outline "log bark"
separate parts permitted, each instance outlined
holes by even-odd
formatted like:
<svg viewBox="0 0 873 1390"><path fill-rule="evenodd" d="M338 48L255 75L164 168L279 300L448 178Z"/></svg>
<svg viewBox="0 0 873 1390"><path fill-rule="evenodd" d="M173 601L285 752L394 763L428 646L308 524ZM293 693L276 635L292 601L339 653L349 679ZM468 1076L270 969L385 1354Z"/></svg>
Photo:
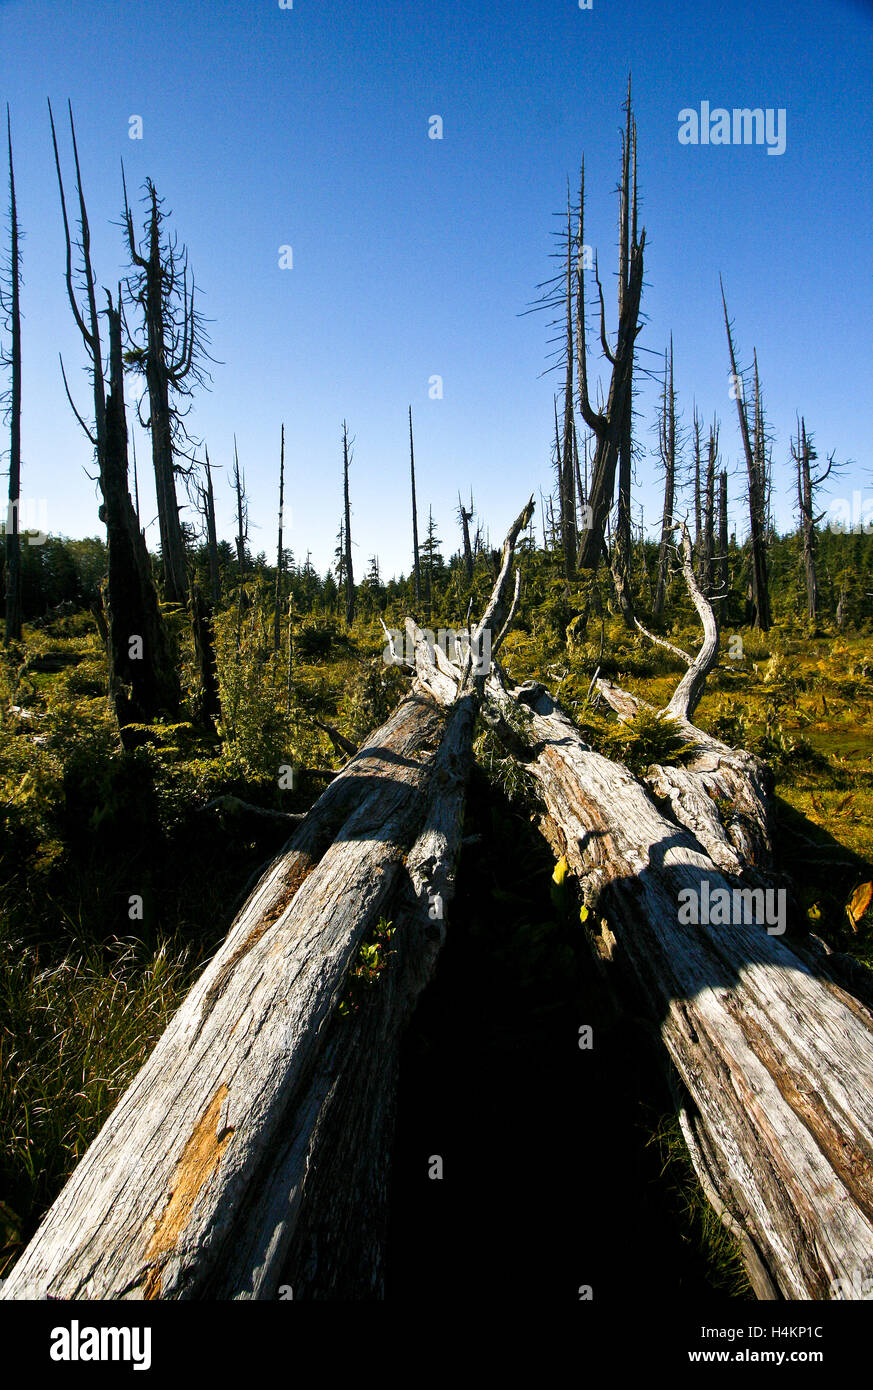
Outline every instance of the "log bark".
<svg viewBox="0 0 873 1390"><path fill-rule="evenodd" d="M742 912L730 925L685 923L679 910L683 889L700 896L743 884L704 849L701 836L658 809L642 782L587 747L571 720L541 686L508 690L492 678L487 691L526 757L526 764L544 803L542 830L576 875L591 922L602 925L594 945L620 989L653 1023L682 1095L683 1128L705 1191L739 1238L752 1285L759 1298L818 1299L856 1297L873 1252L873 1013L781 935L771 934ZM708 777L724 775L716 766L701 775L695 791L698 802ZM730 835L718 837L725 854ZM734 841L735 863L743 857Z"/></svg>
<svg viewBox="0 0 873 1390"><path fill-rule="evenodd" d="M445 935L445 909L452 898L475 716L485 675L440 668L422 633L410 622L418 670L411 693L330 784L241 910L224 944L193 988L62 1191L3 1287L3 1298L136 1299L267 1299L288 1283L297 1298L380 1297L399 1034L430 974ZM391 921L391 952L354 1013L339 1011L359 949L372 929ZM482 623L505 624L512 549L530 514L526 507L507 537L500 577Z"/></svg>

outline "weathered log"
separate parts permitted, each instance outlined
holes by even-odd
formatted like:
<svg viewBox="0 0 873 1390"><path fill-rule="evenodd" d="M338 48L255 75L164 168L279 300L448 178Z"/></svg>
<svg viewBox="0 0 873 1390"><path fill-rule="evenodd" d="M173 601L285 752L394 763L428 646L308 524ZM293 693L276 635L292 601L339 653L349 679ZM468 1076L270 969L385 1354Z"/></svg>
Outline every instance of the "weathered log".
<svg viewBox="0 0 873 1390"><path fill-rule="evenodd" d="M635 618L635 626L649 640L679 656L688 667L662 714L672 719L696 751L692 760L683 766L651 765L644 779L657 799L669 805L674 818L691 831L716 864L727 873L740 874L751 881L766 882L772 859L769 801L774 782L765 764L746 751L734 749L700 730L690 722L704 691L707 676L717 663L720 633L712 605L697 583L690 536L684 520L669 525L667 530L681 533L677 548L684 580L703 627L703 639L697 655L693 657L651 632ZM651 712L652 706L595 675L592 685L624 721L632 719L643 706Z"/></svg>
<svg viewBox="0 0 873 1390"><path fill-rule="evenodd" d="M332 781L244 905L220 950L196 983L49 1211L3 1287L2 1298L43 1297L106 1299L270 1298L286 1282L298 1297L368 1297L382 1293L382 1250L398 1044L402 1027L430 974L443 939L445 909L452 896L479 685L472 679L460 684L441 673L422 633L411 623L418 674L409 696ZM339 1013L355 957L371 929L390 921L392 954L355 1014ZM507 587L514 541L530 515L527 508L508 535L498 587ZM487 610L497 624L507 607L497 590Z"/></svg>
<svg viewBox="0 0 873 1390"><path fill-rule="evenodd" d="M765 764L747 751L730 747L682 718L672 716L685 741L695 746L695 751L681 766L651 764L642 778L658 800L667 804L676 820L691 831L716 864L726 872L748 876L750 869L757 868L766 873L771 867L773 850L769 808L774 778ZM623 721L632 720L641 708L654 709L651 705L601 677L594 681L595 689Z"/></svg>
<svg viewBox="0 0 873 1390"><path fill-rule="evenodd" d="M494 678L487 691L527 756L526 766L544 802L543 832L577 877L591 923L602 922L598 950L653 1023L686 1096L683 1124L705 1189L723 1217L738 1234L752 1285L760 1298L857 1297L873 1255L873 1015L814 963L736 906L742 881L723 872L690 830L660 812L639 779L586 746L573 722L541 686L508 690ZM679 904L727 889L733 906L730 923L688 921Z"/></svg>

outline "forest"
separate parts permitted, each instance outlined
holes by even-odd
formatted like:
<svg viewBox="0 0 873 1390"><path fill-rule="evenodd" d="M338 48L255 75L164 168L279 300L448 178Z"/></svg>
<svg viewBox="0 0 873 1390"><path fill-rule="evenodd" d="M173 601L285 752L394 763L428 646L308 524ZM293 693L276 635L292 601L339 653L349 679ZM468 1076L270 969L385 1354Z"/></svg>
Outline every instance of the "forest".
<svg viewBox="0 0 873 1390"><path fill-rule="evenodd" d="M80 539L33 530L24 513L21 316L28 302L11 115L8 110L7 270L2 295L9 504L3 538L4 641L0 658L0 1272L3 1299L430 1299L441 1285L469 1299L489 1281L538 1268L538 1297L555 1302L620 1297L628 1260L667 1296L744 1300L867 1300L873 1288L873 520L832 503L847 461L800 411L790 443L792 529L778 529L766 368L751 343L759 325L732 319L727 273L716 323L731 407L708 417L674 376L673 340L641 356L647 243L638 190L637 130L629 81L617 146L619 246L609 279L585 240L589 205L611 198L580 166L559 219L553 277L531 288L531 307L551 335L555 434L542 442L552 488L508 499L515 518L504 535L476 506L477 476L457 476L456 532L442 537L415 470L422 430L412 406L395 424L408 442L408 568L387 578L374 552L361 567L357 533L354 423L337 420L334 468L344 498L330 570L288 545L287 508L300 482L292 419L275 419L276 533L255 551L244 450L194 435L186 411L208 384L209 344L189 256L151 179L142 188L142 218L123 184L119 236L128 276L108 290L94 261L79 129L72 106L45 119L56 177L59 279L81 343L81 361L61 363L71 422L90 441L104 533ZM130 424L135 411L150 439L160 544L147 545ZM210 449L229 458L236 533L220 536ZM655 530L637 523L637 474L655 473L663 503ZM656 379L661 405L651 420L635 406L641 375ZM590 1220L606 1172L615 1207L609 1223Z"/></svg>

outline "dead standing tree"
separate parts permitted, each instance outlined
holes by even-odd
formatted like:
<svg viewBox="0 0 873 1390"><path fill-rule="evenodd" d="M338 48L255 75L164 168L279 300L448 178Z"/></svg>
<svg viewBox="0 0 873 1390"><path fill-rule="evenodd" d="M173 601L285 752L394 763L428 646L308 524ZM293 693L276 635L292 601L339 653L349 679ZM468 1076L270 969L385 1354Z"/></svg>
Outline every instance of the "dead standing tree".
<svg viewBox="0 0 873 1390"><path fill-rule="evenodd" d="M698 578L705 594L709 597L712 592L714 579L715 529L715 481L718 458L719 424L715 418L710 428L707 451L707 461L703 503L702 530L700 550L698 561Z"/></svg>
<svg viewBox="0 0 873 1390"><path fill-rule="evenodd" d="M577 562L580 568L595 571L604 553L606 528L613 501L617 468L624 441L626 469L630 467L627 442L632 402L632 373L642 285L645 228L637 239L636 133L631 111L629 86L626 127L623 136L620 205L619 292L619 322L615 347L611 347L607 336L603 293L595 257L595 275L600 301L600 338L602 351L612 370L605 409L595 412L590 403L588 386L584 272L584 161L580 184L576 309L577 387L581 417L596 439L588 497L587 523L580 542ZM625 598L629 603L629 586L625 587ZM627 470L624 477L627 498Z"/></svg>
<svg viewBox="0 0 873 1390"><path fill-rule="evenodd" d="M350 515L349 468L351 457L347 423L343 420L343 477L344 499L343 554L343 562L345 589L345 619L348 626L353 623L355 614L355 589L353 573Z"/></svg>
<svg viewBox="0 0 873 1390"><path fill-rule="evenodd" d="M171 603L185 603L188 593L188 578L184 539L176 490L176 474L183 471L177 461L186 440L181 400L192 395L193 384L202 384L205 377L200 364L205 336L195 305L195 288L192 276L189 294L187 252L177 250L177 240L163 241L162 230L165 215L151 179L145 182L148 207L146 241L138 249L125 186L124 196L124 223L129 255L137 273L127 283L128 293L141 312L144 341L129 334L127 360L146 377L149 406L149 419L142 424L150 429L161 542L165 598Z"/></svg>
<svg viewBox="0 0 873 1390"><path fill-rule="evenodd" d="M631 352L628 367L626 407L624 411L619 451L618 480L618 499L614 550L611 566L614 586L623 620L627 628L633 628L634 622L631 582L632 546L631 492L633 452L632 429L633 403L633 374L634 356ZM636 126L631 115L631 84L629 75L626 104L626 129L622 136L622 174L620 186L619 230L620 234L619 311L620 317L628 283L630 248L636 240L637 196L637 145Z"/></svg>
<svg viewBox="0 0 873 1390"><path fill-rule="evenodd" d="M231 484L235 494L237 513L237 534L236 539L238 566L237 629L236 638L236 651L240 650L242 638L242 623L243 613L247 603L244 580L246 565L246 543L248 535L248 504L246 495L244 474L240 470L236 436L234 436L234 466Z"/></svg>
<svg viewBox="0 0 873 1390"><path fill-rule="evenodd" d="M477 654L498 650L517 606L518 578L511 598L514 549L534 506L531 501L509 530L494 591L459 665L455 665L410 621L417 675L409 695L331 782L257 886L211 961L60 1194L2 1289L2 1299L24 1298L33 1286L55 1298L270 1299L288 1282L296 1298L369 1298L382 1296L389 1168L400 1035L442 947L460 847L475 717L488 671ZM373 932L380 947L364 1003L349 1002L350 977Z"/></svg>
<svg viewBox="0 0 873 1390"><path fill-rule="evenodd" d="M826 480L834 468L834 454L829 456L827 466L816 474L810 466L817 457L812 438L806 431L804 418L797 421L797 437L791 441L791 456L795 464L799 519L802 542L807 602L807 617L810 625L814 627L817 616L817 581L815 559L817 540L816 526L825 515L825 511L815 514L815 495L817 490Z"/></svg>
<svg viewBox="0 0 873 1390"><path fill-rule="evenodd" d="M416 491L412 412L410 404L409 410L410 467L411 483L413 546L414 592L416 605L421 605L421 585L418 528Z"/></svg>
<svg viewBox="0 0 873 1390"><path fill-rule="evenodd" d="M462 529L463 555L465 572L467 584L472 584L473 576L473 553L471 543L469 525L474 515L474 504L471 490L470 506L468 511L464 508L459 491L458 498L458 507L457 516Z"/></svg>
<svg viewBox="0 0 873 1390"><path fill-rule="evenodd" d="M573 281L572 277L573 263L572 213L568 187L566 247L566 306L565 375L563 429L559 447L558 466L561 529L565 579L570 580L575 577L578 534L575 467L577 456L574 401Z"/></svg>
<svg viewBox="0 0 873 1390"><path fill-rule="evenodd" d="M652 612L656 619L662 615L666 594L669 553L669 543L675 502L676 482L676 399L673 374L673 345L671 334L669 356L665 353L665 366L662 408L659 424L659 452L664 474L665 485L661 535L658 558L656 589Z"/></svg>
<svg viewBox="0 0 873 1390"><path fill-rule="evenodd" d="M95 282L90 253L90 232L84 197L71 105L69 109L79 211L80 235L77 248L81 256L85 309L79 307L74 281L73 252L53 116L49 102L50 122L66 242L66 285L69 302L90 359L94 401L94 429L90 429L74 405L61 364L66 392L76 418L94 447L98 466L98 481L103 500L101 516L107 527L108 555L108 630L109 688L119 726L150 722L162 714L178 714L180 690L172 645L161 618L148 554L129 493L126 413L124 404L120 296L116 305L106 292L110 350L109 391L106 390Z"/></svg>
<svg viewBox="0 0 873 1390"><path fill-rule="evenodd" d="M215 505L210 463L207 449L205 455L206 488L199 488L200 509L205 525L209 564L211 602L215 608L221 602L221 577L218 550Z"/></svg>
<svg viewBox="0 0 873 1390"><path fill-rule="evenodd" d="M763 631L770 630L771 616L766 555L766 520L768 497L767 461L757 364L755 359L754 377L755 381L754 424L750 428L743 378L738 369L736 356L723 286L720 279L725 326L727 335L732 378L733 392L736 399L742 442L747 466L750 525L750 614L752 625Z"/></svg>
<svg viewBox="0 0 873 1390"><path fill-rule="evenodd" d="M276 584L274 602L273 654L278 656L280 649L280 619L282 604L282 579L284 568L283 533L284 489L284 423L281 427L279 497L278 530L277 563Z"/></svg>
<svg viewBox="0 0 873 1390"><path fill-rule="evenodd" d="M0 309L9 316L10 348L2 354L2 366L10 368L11 380L7 399L10 430L9 503L5 539L5 577L6 595L5 618L5 642L20 641L22 633L20 507L21 453L21 406L22 400L21 357L20 273L21 259L12 149L10 111L7 103L7 127L9 172L11 245L8 296L0 292Z"/></svg>
<svg viewBox="0 0 873 1390"><path fill-rule="evenodd" d="M718 581L718 601L717 618L720 628L726 619L728 611L729 595L729 555L728 484L727 470L721 469L719 476L718 537L718 555L717 559Z"/></svg>

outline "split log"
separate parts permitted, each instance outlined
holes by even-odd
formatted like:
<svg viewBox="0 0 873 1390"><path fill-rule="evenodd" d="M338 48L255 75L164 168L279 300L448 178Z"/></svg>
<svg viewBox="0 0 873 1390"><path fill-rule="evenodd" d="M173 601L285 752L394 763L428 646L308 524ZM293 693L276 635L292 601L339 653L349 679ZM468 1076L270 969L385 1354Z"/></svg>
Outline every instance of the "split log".
<svg viewBox="0 0 873 1390"><path fill-rule="evenodd" d="M452 898L475 716L485 677L466 673L457 681L441 670L423 635L412 623L417 675L410 694L331 782L244 906L223 945L185 1000L65 1186L5 1283L3 1298L130 1299L266 1299L289 1283L295 1298L360 1298L381 1296L388 1168L399 1039L403 1025L430 975L445 934L445 909ZM391 953L355 1013L339 1012L358 950L373 927L391 921ZM500 575L483 621L496 627L505 621L515 541L531 515L529 503L508 534Z"/></svg>
<svg viewBox="0 0 873 1390"><path fill-rule="evenodd" d="M770 934L735 897L743 881L725 872L690 829L660 811L640 781L587 746L569 717L540 685L509 690L496 675L487 689L543 800L543 832L577 877L591 922L602 921L597 950L658 1031L680 1088L683 1125L705 1192L739 1239L752 1285L759 1298L820 1299L857 1296L873 1259L873 1015L810 958L804 960L781 935ZM732 907L730 923L690 922L679 905L726 890Z"/></svg>

